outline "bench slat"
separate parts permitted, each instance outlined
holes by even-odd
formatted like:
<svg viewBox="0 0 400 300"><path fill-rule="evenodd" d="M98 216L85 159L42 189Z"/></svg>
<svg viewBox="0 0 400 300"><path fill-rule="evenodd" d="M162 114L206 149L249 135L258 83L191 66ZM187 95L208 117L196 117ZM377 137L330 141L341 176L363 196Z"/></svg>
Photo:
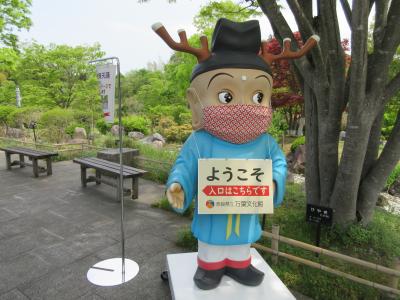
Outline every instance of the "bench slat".
<svg viewBox="0 0 400 300"><path fill-rule="evenodd" d="M93 162L108 166L110 166L117 169L118 169L119 172L120 167L119 163L117 163L113 162L98 158L92 157L88 157L90 158L85 158ZM123 169L129 171L127 170L132 171L138 173L147 173L147 171L129 166L125 165L122 166L124 166Z"/></svg>
<svg viewBox="0 0 400 300"><path fill-rule="evenodd" d="M105 160L101 163L92 160L87 158L82 158L84 159L74 159L73 161L80 164L84 165L88 167L97 169L103 171L105 171L118 175L120 174L120 170L116 168L106 164L107 163L116 164ZM124 167L128 167L129 166L124 166L123 177L128 178L135 177L135 176L144 174L146 172L137 172L132 170L128 170Z"/></svg>
<svg viewBox="0 0 400 300"><path fill-rule="evenodd" d="M58 155L58 153L52 152L42 151L28 148L16 147L10 147L8 148L0 148L0 150L7 152L11 154L22 154L27 156L36 158L40 159L41 158L45 158Z"/></svg>
<svg viewBox="0 0 400 300"><path fill-rule="evenodd" d="M17 149L19 151L25 151L34 154L50 156L57 156L58 154L59 153L48 151L40 150L28 148L20 147L14 147L10 149Z"/></svg>
<svg viewBox="0 0 400 300"><path fill-rule="evenodd" d="M30 148L18 147L9 147L5 148L1 148L5 151L15 151L28 153L37 154L47 154L52 153L46 151L38 150Z"/></svg>
<svg viewBox="0 0 400 300"><path fill-rule="evenodd" d="M74 159L73 162L83 165L88 168L93 168L102 171L106 171L114 175L119 175L119 171L115 170L115 169L104 166L90 162L91 161L82 161L78 159ZM137 175L130 172L125 172L124 170L123 175L123 177L126 178L135 177L133 176Z"/></svg>

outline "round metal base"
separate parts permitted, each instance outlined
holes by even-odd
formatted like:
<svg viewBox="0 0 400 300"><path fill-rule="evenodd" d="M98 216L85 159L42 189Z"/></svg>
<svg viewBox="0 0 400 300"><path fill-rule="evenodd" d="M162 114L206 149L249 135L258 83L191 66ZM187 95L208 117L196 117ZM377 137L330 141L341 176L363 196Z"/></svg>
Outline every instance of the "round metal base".
<svg viewBox="0 0 400 300"><path fill-rule="evenodd" d="M122 268L122 258L112 258L97 263L88 270L87 275L87 279L92 283L99 286L113 286L122 284L129 281L135 277L139 273L139 268L138 264L134 261L129 259L125 259L125 272L123 275Z"/></svg>

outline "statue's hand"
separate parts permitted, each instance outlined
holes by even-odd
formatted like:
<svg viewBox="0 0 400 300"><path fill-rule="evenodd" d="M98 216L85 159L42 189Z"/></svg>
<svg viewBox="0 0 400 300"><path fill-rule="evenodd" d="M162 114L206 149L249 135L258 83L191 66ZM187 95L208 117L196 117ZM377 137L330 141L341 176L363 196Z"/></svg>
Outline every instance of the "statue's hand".
<svg viewBox="0 0 400 300"><path fill-rule="evenodd" d="M184 192L180 184L178 183L172 183L168 189L167 190L167 197L169 202L171 206L178 209L182 209L183 208L184 200Z"/></svg>

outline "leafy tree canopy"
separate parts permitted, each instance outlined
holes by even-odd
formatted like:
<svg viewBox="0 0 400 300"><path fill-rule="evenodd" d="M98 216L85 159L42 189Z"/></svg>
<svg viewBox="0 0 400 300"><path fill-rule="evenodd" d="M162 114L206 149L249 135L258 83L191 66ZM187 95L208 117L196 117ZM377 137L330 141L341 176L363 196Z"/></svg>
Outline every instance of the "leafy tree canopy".
<svg viewBox="0 0 400 300"><path fill-rule="evenodd" d="M32 22L29 16L30 12L31 0L0 0L0 44L10 47L17 48L18 37L15 33L16 30L27 29L31 28Z"/></svg>

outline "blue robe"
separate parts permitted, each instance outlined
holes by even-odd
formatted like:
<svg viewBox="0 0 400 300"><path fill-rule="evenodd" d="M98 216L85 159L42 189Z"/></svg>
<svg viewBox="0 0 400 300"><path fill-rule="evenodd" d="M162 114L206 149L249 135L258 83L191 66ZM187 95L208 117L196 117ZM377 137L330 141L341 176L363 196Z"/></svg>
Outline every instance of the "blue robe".
<svg viewBox="0 0 400 300"><path fill-rule="evenodd" d="M258 240L261 235L261 229L258 214L240 214L240 236L233 233L226 240L226 232L228 215L224 214L198 214L197 209L198 158L231 158L254 159L271 159L273 166L273 179L276 184L276 190L274 194L274 206L278 207L284 198L286 175L287 169L285 156L274 139L269 134L263 134L256 139L244 144L233 144L220 139L210 134L207 131L202 130L193 132L184 144L180 153L169 175L167 183L167 189L172 183L176 182L180 184L184 191L184 204L182 209L174 209L179 213L183 213L195 198L195 210L192 225L192 231L195 237L199 240L206 243L216 245L236 245L252 243ZM237 219L233 216L233 229Z"/></svg>

